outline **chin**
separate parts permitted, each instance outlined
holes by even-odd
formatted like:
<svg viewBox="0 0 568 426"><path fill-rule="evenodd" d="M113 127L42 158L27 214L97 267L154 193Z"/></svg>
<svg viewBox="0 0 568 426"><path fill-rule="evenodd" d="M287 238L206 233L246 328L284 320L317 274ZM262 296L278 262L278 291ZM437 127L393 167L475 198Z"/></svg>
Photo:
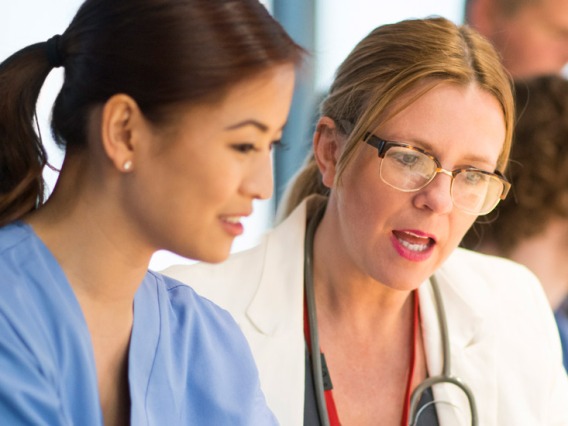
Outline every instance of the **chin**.
<svg viewBox="0 0 568 426"><path fill-rule="evenodd" d="M228 258L230 254L230 250L231 246L230 245L226 247L206 247L205 249L199 250L194 251L194 255L190 258L197 260L209 263L219 263L224 261Z"/></svg>
<svg viewBox="0 0 568 426"><path fill-rule="evenodd" d="M199 240L189 241L177 241L177 245L166 246L164 249L186 258L202 262L213 263L220 263L227 259L230 255L233 239L223 239L223 240L207 237Z"/></svg>

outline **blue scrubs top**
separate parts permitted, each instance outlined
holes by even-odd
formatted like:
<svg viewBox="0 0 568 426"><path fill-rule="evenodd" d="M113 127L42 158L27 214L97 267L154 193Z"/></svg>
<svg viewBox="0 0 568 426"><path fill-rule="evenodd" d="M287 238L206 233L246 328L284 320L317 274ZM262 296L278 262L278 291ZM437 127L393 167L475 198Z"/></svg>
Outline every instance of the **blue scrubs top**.
<svg viewBox="0 0 568 426"><path fill-rule="evenodd" d="M554 312L556 321L560 336L562 346L563 354L563 361L565 369L568 371L568 298L566 298L558 309Z"/></svg>
<svg viewBox="0 0 568 426"><path fill-rule="evenodd" d="M258 374L244 336L228 313L195 293L190 287L149 270L141 284L134 301L134 319L129 352L129 380L131 404L131 425L272 425L278 424L267 406L259 384ZM29 226L19 222L0 228L0 418L3 425L103 425L97 385L97 377L90 335L79 304L59 264Z"/></svg>

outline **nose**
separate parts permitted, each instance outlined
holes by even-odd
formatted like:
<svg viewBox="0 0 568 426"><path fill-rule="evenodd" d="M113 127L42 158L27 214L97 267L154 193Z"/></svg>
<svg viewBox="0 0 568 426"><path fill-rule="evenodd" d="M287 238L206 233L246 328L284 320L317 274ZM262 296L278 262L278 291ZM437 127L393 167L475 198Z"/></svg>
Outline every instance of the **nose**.
<svg viewBox="0 0 568 426"><path fill-rule="evenodd" d="M272 196L273 188L273 177L272 158L269 152L267 155L259 156L250 163L250 168L243 182L242 187L243 193L255 199L267 199Z"/></svg>
<svg viewBox="0 0 568 426"><path fill-rule="evenodd" d="M439 168L438 172L432 181L425 187L417 192L414 198L414 203L417 208L424 209L428 209L438 214L449 214L453 208L453 203L450 192L452 180L451 173Z"/></svg>

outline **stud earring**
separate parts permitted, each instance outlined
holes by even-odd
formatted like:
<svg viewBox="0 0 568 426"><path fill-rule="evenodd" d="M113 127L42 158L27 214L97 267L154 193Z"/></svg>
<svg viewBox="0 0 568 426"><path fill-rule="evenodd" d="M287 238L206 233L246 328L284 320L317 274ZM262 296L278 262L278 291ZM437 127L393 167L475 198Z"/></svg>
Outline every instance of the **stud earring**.
<svg viewBox="0 0 568 426"><path fill-rule="evenodd" d="M126 172L130 171L132 169L133 163L131 160L126 160L123 164L123 170Z"/></svg>

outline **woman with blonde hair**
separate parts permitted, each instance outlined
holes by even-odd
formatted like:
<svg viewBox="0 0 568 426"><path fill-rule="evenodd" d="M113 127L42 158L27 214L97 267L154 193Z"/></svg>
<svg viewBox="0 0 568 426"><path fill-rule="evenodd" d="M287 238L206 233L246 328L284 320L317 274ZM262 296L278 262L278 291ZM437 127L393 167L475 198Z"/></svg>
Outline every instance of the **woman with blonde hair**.
<svg viewBox="0 0 568 426"><path fill-rule="evenodd" d="M246 334L260 369L261 381L270 405L283 425L378 425L568 425L568 381L562 371L560 347L551 312L535 277L518 264L456 248L477 216L487 214L506 196L510 186L503 175L511 146L514 110L510 81L490 43L466 26L460 27L443 18L404 21L376 28L354 48L337 72L321 112L313 140L313 155L291 184L283 215L286 219L251 250L233 255L225 264L172 267L167 273L189 283L204 283L198 290L231 311Z"/></svg>

